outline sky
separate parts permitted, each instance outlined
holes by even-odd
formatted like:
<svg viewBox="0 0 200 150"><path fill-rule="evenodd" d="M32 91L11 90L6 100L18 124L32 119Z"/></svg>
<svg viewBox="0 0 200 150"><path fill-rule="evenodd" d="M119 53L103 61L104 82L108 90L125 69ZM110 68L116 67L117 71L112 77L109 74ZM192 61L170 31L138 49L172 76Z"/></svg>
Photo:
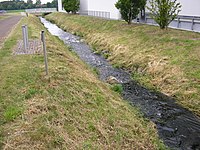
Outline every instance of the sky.
<svg viewBox="0 0 200 150"><path fill-rule="evenodd" d="M44 4L48 2L52 2L52 0L41 0L42 4ZM0 0L0 2L5 1L7 0ZM33 0L33 2L34 4L36 0ZM23 0L26 1L28 0Z"/></svg>

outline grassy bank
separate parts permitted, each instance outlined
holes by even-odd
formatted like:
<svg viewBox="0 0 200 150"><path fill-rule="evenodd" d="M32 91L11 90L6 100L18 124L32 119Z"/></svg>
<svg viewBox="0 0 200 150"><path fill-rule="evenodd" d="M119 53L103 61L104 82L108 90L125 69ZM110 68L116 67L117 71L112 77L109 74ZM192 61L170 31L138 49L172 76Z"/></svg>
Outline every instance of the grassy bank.
<svg viewBox="0 0 200 150"><path fill-rule="evenodd" d="M115 67L124 67L132 72L133 78L150 89L154 89L176 98L178 103L199 115L200 115L200 50L200 34L191 32L169 29L166 31L161 31L158 27L138 24L133 24L129 26L124 22L120 21L106 20L84 16L73 15L69 15L62 13L54 13L47 16L46 18L56 23L63 29L84 37L89 44L97 51L109 51L103 55L110 60Z"/></svg>
<svg viewBox="0 0 200 150"><path fill-rule="evenodd" d="M25 12L25 10L23 9L19 10L7 10L7 13L18 13Z"/></svg>
<svg viewBox="0 0 200 150"><path fill-rule="evenodd" d="M98 80L92 69L77 58L77 56L70 52L63 42L48 33L46 35L50 77L44 77L44 66L42 55L23 55L13 56L12 53L13 48L22 35L20 30L22 24L28 24L29 30L29 35L32 39L39 38L39 32L44 29L38 18L31 16L23 19L4 44L4 46L0 51L0 127L0 149L92 149L164 149L163 144L159 141L154 124L144 119L136 108L130 106L122 100L118 94L111 90L110 86Z"/></svg>

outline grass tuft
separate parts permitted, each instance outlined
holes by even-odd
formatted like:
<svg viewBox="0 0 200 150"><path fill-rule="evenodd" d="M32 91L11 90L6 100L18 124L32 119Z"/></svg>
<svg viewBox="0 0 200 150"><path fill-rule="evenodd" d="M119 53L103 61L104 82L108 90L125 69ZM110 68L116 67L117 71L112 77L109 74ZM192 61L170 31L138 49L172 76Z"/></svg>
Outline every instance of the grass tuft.
<svg viewBox="0 0 200 150"><path fill-rule="evenodd" d="M3 116L4 116L6 122L11 121L13 121L15 119L21 114L22 110L21 111L20 107L16 106L8 106L4 112Z"/></svg>
<svg viewBox="0 0 200 150"><path fill-rule="evenodd" d="M120 94L123 92L123 88L121 84L115 84L113 85L112 86L112 90Z"/></svg>

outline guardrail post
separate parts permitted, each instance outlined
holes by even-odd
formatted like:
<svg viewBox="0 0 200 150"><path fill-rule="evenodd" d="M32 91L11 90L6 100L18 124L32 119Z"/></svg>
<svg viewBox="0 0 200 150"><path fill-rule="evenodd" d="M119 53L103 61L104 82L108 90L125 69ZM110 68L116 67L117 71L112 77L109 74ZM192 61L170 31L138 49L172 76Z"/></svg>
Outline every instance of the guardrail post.
<svg viewBox="0 0 200 150"><path fill-rule="evenodd" d="M177 28L179 28L180 24L180 18L178 18L177 23Z"/></svg>
<svg viewBox="0 0 200 150"><path fill-rule="evenodd" d="M191 30L194 30L194 19L195 21L194 16L192 20Z"/></svg>
<svg viewBox="0 0 200 150"><path fill-rule="evenodd" d="M46 48L46 44L44 32L45 31L41 31L41 40L43 44L43 49L44 57L45 67L46 75L48 75L48 66L47 55Z"/></svg>

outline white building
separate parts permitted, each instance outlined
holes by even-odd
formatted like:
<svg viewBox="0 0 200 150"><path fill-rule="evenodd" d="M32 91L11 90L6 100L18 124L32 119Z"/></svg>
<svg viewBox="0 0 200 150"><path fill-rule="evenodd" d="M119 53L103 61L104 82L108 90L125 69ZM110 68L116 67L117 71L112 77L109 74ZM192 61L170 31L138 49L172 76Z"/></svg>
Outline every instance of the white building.
<svg viewBox="0 0 200 150"><path fill-rule="evenodd" d="M97 16L108 18L115 19L120 19L121 17L121 16L118 9L115 6L115 2L116 4L117 0L87 0L88 2L88 15Z"/></svg>
<svg viewBox="0 0 200 150"><path fill-rule="evenodd" d="M179 15L190 16L196 16L200 17L200 0L178 0L181 4L182 6L181 11Z"/></svg>
<svg viewBox="0 0 200 150"><path fill-rule="evenodd" d="M118 0L80 0L80 14L83 14L91 16L95 16L100 17L114 19L121 19L121 16L119 11L115 6L115 5ZM200 31L200 0L178 0L178 2L180 2L182 6L181 11L179 14L181 16L190 16L181 20L182 19L174 20L170 25L171 27L180 28L190 30ZM155 24L155 21L148 17L148 15L146 17L141 18L141 20L147 22L145 23ZM59 8L58 9L60 12L63 11L61 1L63 0L58 0L58 4ZM146 13L148 14L148 10L146 8ZM150 0L147 0L147 5L149 5L148 2Z"/></svg>
<svg viewBox="0 0 200 150"><path fill-rule="evenodd" d="M112 19L120 19L120 14L118 10L115 6L115 3L119 0L80 0L80 12L83 13L87 13L88 15L95 16L105 17L108 18L108 17ZM178 0L178 2L180 2L182 6L181 11L179 15L190 16L200 16L200 0ZM58 9L61 13L62 10L62 8L61 1L63 0L58 0ZM147 12L149 11L147 10L146 10Z"/></svg>
<svg viewBox="0 0 200 150"><path fill-rule="evenodd" d="M80 0L80 13L86 14L92 16L97 16L107 18L114 19L118 19L122 18L119 16L121 16L118 10L115 6L115 2L116 4L117 0ZM63 11L61 4L61 1L63 0L58 0L58 8L59 12Z"/></svg>
<svg viewBox="0 0 200 150"><path fill-rule="evenodd" d="M179 14L179 15L186 16L199 16L200 18L200 0L177 0L178 3L179 1L182 6L181 11ZM147 1L147 6L148 4L148 0ZM148 12L148 10L145 11Z"/></svg>

